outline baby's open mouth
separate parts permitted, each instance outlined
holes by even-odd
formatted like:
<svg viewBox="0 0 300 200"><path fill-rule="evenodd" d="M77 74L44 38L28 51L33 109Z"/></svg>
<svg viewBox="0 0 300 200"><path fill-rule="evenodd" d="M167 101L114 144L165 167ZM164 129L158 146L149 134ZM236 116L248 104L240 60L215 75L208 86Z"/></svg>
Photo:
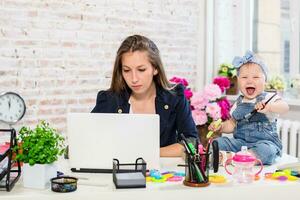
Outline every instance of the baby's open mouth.
<svg viewBox="0 0 300 200"><path fill-rule="evenodd" d="M255 91L255 87L246 87L246 91L248 95L253 95Z"/></svg>

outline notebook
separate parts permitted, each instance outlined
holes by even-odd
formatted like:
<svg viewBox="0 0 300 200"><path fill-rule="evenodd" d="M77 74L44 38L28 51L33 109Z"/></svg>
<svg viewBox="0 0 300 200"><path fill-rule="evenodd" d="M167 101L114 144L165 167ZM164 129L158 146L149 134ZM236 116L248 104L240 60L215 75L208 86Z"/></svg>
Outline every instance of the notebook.
<svg viewBox="0 0 300 200"><path fill-rule="evenodd" d="M87 113L69 113L67 117L67 136L69 147L69 159L71 170L74 172L112 172L113 158L118 159L120 163L134 163L138 157L142 157L147 162L147 169L159 169L159 152L160 146L159 115L153 114L121 114Z"/></svg>

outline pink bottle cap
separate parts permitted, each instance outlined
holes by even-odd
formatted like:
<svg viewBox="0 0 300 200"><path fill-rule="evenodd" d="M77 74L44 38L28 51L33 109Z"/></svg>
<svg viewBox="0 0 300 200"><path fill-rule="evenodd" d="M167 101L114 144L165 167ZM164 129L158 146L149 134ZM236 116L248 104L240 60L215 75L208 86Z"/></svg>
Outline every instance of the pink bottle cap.
<svg viewBox="0 0 300 200"><path fill-rule="evenodd" d="M242 149L243 150L237 153L233 156L232 160L238 162L253 162L257 159L247 151L247 147L245 146L243 146Z"/></svg>

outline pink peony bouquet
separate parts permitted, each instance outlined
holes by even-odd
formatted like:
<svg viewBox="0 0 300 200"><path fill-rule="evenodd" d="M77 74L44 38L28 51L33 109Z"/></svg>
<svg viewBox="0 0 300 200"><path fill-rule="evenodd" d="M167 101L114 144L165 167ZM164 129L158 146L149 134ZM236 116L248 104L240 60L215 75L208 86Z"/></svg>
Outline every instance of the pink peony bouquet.
<svg viewBox="0 0 300 200"><path fill-rule="evenodd" d="M193 95L193 93L189 87L188 89L188 85L189 85L186 79L185 78L175 77L174 75L174 77L169 80L169 81L173 83L178 84L180 83L181 84L185 87L184 94L188 101L190 101L190 100Z"/></svg>
<svg viewBox="0 0 300 200"><path fill-rule="evenodd" d="M226 81L227 80L224 80L224 84L218 77L214 80L214 84L210 84L206 86L202 92L196 92L192 97L190 103L191 103L192 113L193 118L197 126L198 125L203 125L219 119L226 120L230 118L230 113L229 115L230 107L231 107L229 102L226 97L222 96L222 94L225 90L225 88L228 88Z"/></svg>
<svg viewBox="0 0 300 200"><path fill-rule="evenodd" d="M219 76L219 77L214 78L213 83L218 85L220 87L222 94L225 90L230 88L230 80L226 77Z"/></svg>

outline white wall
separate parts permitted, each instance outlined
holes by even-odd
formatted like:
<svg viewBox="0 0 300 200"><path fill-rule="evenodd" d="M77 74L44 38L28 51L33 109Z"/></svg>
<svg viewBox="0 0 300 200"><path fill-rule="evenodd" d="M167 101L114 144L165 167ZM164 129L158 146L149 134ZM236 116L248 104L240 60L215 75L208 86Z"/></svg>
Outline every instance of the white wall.
<svg viewBox="0 0 300 200"><path fill-rule="evenodd" d="M231 63L232 59L236 56L240 56L244 55L245 51L252 48L252 7L253 1L239 0L214 0L214 8L212 12L214 13L213 29L211 33L214 37L212 42L213 47L212 60L211 66L207 66L212 68L210 75L210 81L216 74L220 64L226 62Z"/></svg>
<svg viewBox="0 0 300 200"><path fill-rule="evenodd" d="M57 0L34 1L24 0L2 0L0 6L0 92L13 91L18 92L25 99L27 106L27 112L21 124L32 125L37 123L38 119L45 119L61 130L65 130L66 118L66 112L89 112L94 106L98 90L108 88L110 81L107 77L112 67L116 51L122 40L127 36L133 34L141 34L147 36L155 42L158 46L169 77L175 75L187 78L194 87L196 82L198 65L202 62L197 59L205 51L198 48L200 31L203 24L199 18L203 17L203 5L206 1L190 0L170 0L166 1L154 0L110 0L88 1L69 0L65 1Z"/></svg>

